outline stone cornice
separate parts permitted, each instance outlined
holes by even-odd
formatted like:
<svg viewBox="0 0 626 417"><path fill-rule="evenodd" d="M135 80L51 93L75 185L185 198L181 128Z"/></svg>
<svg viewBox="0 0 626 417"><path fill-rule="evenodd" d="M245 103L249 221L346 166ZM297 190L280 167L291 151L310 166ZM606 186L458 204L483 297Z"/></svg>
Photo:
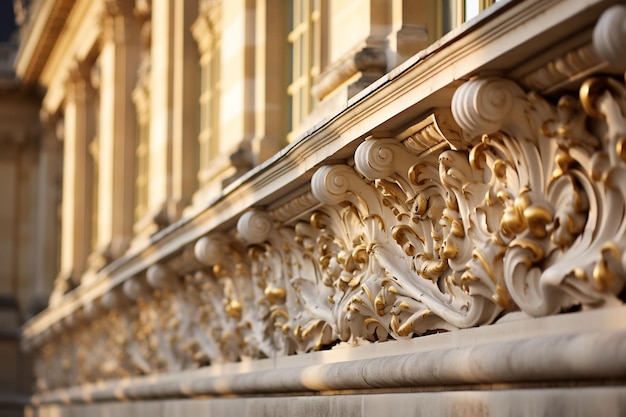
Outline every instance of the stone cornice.
<svg viewBox="0 0 626 417"><path fill-rule="evenodd" d="M76 0L50 0L33 2L32 9L37 6L36 12L26 26L22 28L20 47L15 62L17 76L26 84L37 84L42 71L62 30L64 24Z"/></svg>
<svg viewBox="0 0 626 417"><path fill-rule="evenodd" d="M412 120L420 121L430 108L449 106L452 93L459 83L454 79L465 79L478 73L500 70L503 55L514 56L521 62L534 51L551 45L568 36L567 29L572 20L584 25L593 23L602 9L610 2L598 1L586 6L578 2L537 1L524 2L524 7L517 8L506 2L499 5L497 18L460 29L398 68L352 99L341 112L312 129L277 155L230 186L202 212L193 218L184 219L158 233L149 246L106 267L97 282L86 288L81 287L66 296L60 305L39 315L25 327L26 340L31 339L78 310L87 303L93 302L114 288L140 274L149 266L179 253L182 247L217 229L231 229L247 206L262 207L276 197L277 189L284 194L306 185L316 166L350 158L359 143L366 137L378 131L401 131ZM542 34L546 27L552 36L543 36L538 40L533 38ZM528 20L540 20L538 24L528 25ZM554 22L555 15L563 19ZM474 54L479 49L482 54Z"/></svg>
<svg viewBox="0 0 626 417"><path fill-rule="evenodd" d="M54 44L50 45L50 52L46 62L39 75L38 83L47 89L43 102L43 107L52 112L57 111L62 102L65 93L64 84L65 78L73 62L76 61L92 63L98 48L98 42L101 35L101 27L102 3L98 1L77 0L66 18L65 26L73 27L71 31L63 31L57 39Z"/></svg>

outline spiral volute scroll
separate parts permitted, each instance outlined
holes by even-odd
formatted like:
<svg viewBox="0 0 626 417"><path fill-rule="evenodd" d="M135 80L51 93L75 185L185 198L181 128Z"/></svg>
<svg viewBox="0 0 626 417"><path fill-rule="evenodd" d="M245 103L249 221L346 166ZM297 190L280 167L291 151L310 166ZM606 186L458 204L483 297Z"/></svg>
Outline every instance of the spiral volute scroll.
<svg viewBox="0 0 626 417"><path fill-rule="evenodd" d="M83 306L83 311L86 318L88 319L92 319L97 317L101 312L101 308L97 300L92 300L88 302Z"/></svg>
<svg viewBox="0 0 626 417"><path fill-rule="evenodd" d="M273 221L267 212L256 210L250 210L242 215L237 222L237 230L241 237L249 244L257 244L263 242L268 238L274 227L273 225Z"/></svg>
<svg viewBox="0 0 626 417"><path fill-rule="evenodd" d="M525 95L522 89L512 81L498 78L492 77L472 80L460 86L454 94L452 101L452 111L454 118L461 128L473 135L493 133L501 129L515 112L515 108L519 100L524 100Z"/></svg>
<svg viewBox="0 0 626 417"><path fill-rule="evenodd" d="M616 5L606 10L599 19L594 29L593 36L593 46L597 53L604 59L623 70L626 69L626 6L622 5Z"/></svg>
<svg viewBox="0 0 626 417"><path fill-rule="evenodd" d="M119 306L120 302L120 298L119 295L116 290L111 290L102 296L101 301L102 305L107 309L113 309Z"/></svg>
<svg viewBox="0 0 626 417"><path fill-rule="evenodd" d="M355 166L358 171L367 178L371 179L391 177L394 171L394 166L398 161L402 148L395 139L375 139L373 140L367 140L358 147L355 153Z"/></svg>
<svg viewBox="0 0 626 417"><path fill-rule="evenodd" d="M325 204L338 204L346 199L346 193L351 189L350 178L355 176L353 169L345 165L330 165L321 167L312 177L311 182L312 192L316 199Z"/></svg>
<svg viewBox="0 0 626 417"><path fill-rule="evenodd" d="M164 265L160 264L156 264L149 267L146 272L146 276L148 284L153 288L163 288L171 285L176 277L175 273L171 269Z"/></svg>
<svg viewBox="0 0 626 417"><path fill-rule="evenodd" d="M125 296L131 300L136 300L141 297L144 293L144 289L143 285L139 282L137 278L133 278L124 282L123 287L122 285L122 290Z"/></svg>
<svg viewBox="0 0 626 417"><path fill-rule="evenodd" d="M209 235L201 238L195 243L194 250L194 254L197 259L204 264L211 266L220 263L223 259L223 255L224 241L218 235Z"/></svg>

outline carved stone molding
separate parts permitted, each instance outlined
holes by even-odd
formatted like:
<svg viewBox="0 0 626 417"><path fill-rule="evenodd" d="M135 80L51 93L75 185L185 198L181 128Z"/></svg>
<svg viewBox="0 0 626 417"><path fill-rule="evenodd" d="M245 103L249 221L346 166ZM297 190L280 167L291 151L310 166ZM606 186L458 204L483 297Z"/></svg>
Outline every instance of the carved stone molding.
<svg viewBox="0 0 626 417"><path fill-rule="evenodd" d="M624 71L626 67L626 47L624 23L626 19L626 7L622 5L615 5L604 11L594 28L592 37L589 41L583 36L583 43L552 59L540 67L523 76L520 81L523 86L528 89L549 93L563 87L565 84L588 77L593 71L615 72L615 70Z"/></svg>
<svg viewBox="0 0 626 417"><path fill-rule="evenodd" d="M398 134L364 140L350 160L320 167L311 178L310 193L299 191L299 197L267 210L260 207L241 214L236 228L213 232L181 248L175 257L155 264L123 283L119 289L84 306L82 311L30 343L39 352L36 373L41 391L131 376L148 375L247 359L271 358L329 348L341 343L357 344L407 338L491 323L510 313L536 316L622 304L626 259L626 91L622 83L610 78L591 78L582 86L580 99L565 95L553 104L535 93L526 93L510 79L473 79L457 89L451 110L441 109ZM303 206L306 214L295 214Z"/></svg>
<svg viewBox="0 0 626 417"><path fill-rule="evenodd" d="M436 108L431 115L396 134L395 138L402 142L413 153L420 154L440 151L442 147L449 147L453 149L466 149L473 145L473 138L456 123L449 108Z"/></svg>
<svg viewBox="0 0 626 417"><path fill-rule="evenodd" d="M565 54L554 59L539 68L524 76L521 81L524 87L530 89L544 92L549 91L556 86L589 73L589 70L601 65L602 61L592 43L589 43L569 51Z"/></svg>

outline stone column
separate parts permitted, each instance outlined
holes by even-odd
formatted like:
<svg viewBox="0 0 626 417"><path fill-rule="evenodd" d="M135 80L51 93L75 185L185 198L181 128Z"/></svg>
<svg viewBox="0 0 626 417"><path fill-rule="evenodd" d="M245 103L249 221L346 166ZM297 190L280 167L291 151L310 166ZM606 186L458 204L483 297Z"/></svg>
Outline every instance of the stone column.
<svg viewBox="0 0 626 417"><path fill-rule="evenodd" d="M98 250L104 257L105 262L120 256L126 251L132 238L133 224L136 131L137 132L136 114L131 95L136 82L139 56L139 23L133 14L134 0L106 0L106 10L103 20L103 38L100 59L100 111L98 209Z"/></svg>
<svg viewBox="0 0 626 417"><path fill-rule="evenodd" d="M220 99L220 132L229 132L220 136L219 154L230 155L230 164L235 173L223 180L223 185L227 185L247 171L252 167L253 161L251 150L251 143L254 135L255 121L254 115L255 93L255 55L255 5L253 0L231 0L222 2L222 42L220 66L221 82L222 87Z"/></svg>
<svg viewBox="0 0 626 417"><path fill-rule="evenodd" d="M54 294L51 301L73 287L79 284L81 276L86 268L86 261L90 250L90 219L92 207L91 188L91 167L89 162L88 147L89 141L94 137L94 115L91 109L94 104L94 92L89 82L89 73L85 65L76 62L69 73L66 90L64 125L62 214L61 225L62 238L60 271Z"/></svg>
<svg viewBox="0 0 626 417"><path fill-rule="evenodd" d="M403 62L421 50L427 47L429 43L428 22L428 0L393 0L391 4L391 31L388 37L389 43L389 50L388 57L390 61L388 64L389 68L395 67Z"/></svg>
<svg viewBox="0 0 626 417"><path fill-rule="evenodd" d="M162 0L153 2L152 7L151 41L152 47L150 52L151 56L150 89L150 113L151 111L149 150L149 174L150 180L148 188L148 215L152 217L157 225L165 226L169 221L167 213L167 201L172 191L172 159L171 144L173 132L173 104L174 28L174 14L175 0Z"/></svg>
<svg viewBox="0 0 626 417"><path fill-rule="evenodd" d="M397 4L398 0L392 2L377 0L336 0L322 3L322 23L334 27L341 27L342 31L332 31L320 40L323 45L320 59L322 68L312 87L312 93L320 103L316 106L314 119L320 119L329 110L323 108L323 102L341 104L384 74L388 68L388 55L393 55L386 38L390 31L391 14L394 8L400 16L404 6Z"/></svg>
<svg viewBox="0 0 626 417"><path fill-rule="evenodd" d="M35 259L37 259L30 303L28 307L28 315L34 315L47 305L47 300L51 292L53 279L57 271L58 249L58 209L60 194L61 144L57 134L58 116L42 110L40 116L42 127L42 134L39 151L39 162L36 219Z"/></svg>
<svg viewBox="0 0 626 417"><path fill-rule="evenodd" d="M268 0L258 0L256 4L255 63L255 133L252 142L252 151L255 164L262 162L280 150L286 143L287 122L284 107L284 102L286 98L286 90L285 69L287 65L284 50L276 46L285 44L286 22L287 17L284 5L279 2Z"/></svg>
<svg viewBox="0 0 626 417"><path fill-rule="evenodd" d="M180 216L183 208L188 205L197 187L197 169L196 158L198 127L199 56L197 47L190 29L197 16L198 8L198 0L187 0L183 2L174 0L175 10L174 30L173 105L173 120L172 151L173 157L172 194L168 212L170 221L177 220Z"/></svg>
<svg viewBox="0 0 626 417"><path fill-rule="evenodd" d="M197 50L190 28L197 15L198 6L196 0L182 2L177 0L165 0L152 2L152 37L151 64L151 84L150 103L151 107L150 146L150 175L148 211L158 226L164 226L178 219L184 207L188 204L196 186L196 172L195 155L197 132L198 57Z"/></svg>

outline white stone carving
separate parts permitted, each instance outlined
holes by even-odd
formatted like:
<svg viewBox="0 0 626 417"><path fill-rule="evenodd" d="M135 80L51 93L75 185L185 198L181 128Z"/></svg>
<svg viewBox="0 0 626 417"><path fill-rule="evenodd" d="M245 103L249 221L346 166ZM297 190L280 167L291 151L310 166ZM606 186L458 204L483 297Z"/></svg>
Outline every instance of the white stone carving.
<svg viewBox="0 0 626 417"><path fill-rule="evenodd" d="M593 34L593 44L595 49L600 56L621 69L626 69L626 6L622 5L614 5L603 12L595 27Z"/></svg>
<svg viewBox="0 0 626 417"><path fill-rule="evenodd" d="M103 295L101 299L101 304L108 310L116 308L120 306L121 302L119 294L117 291L110 291Z"/></svg>
<svg viewBox="0 0 626 417"><path fill-rule="evenodd" d="M236 228L202 237L194 245L181 248L177 257L154 265L121 285L127 300L109 294L83 309L86 320L67 320L32 343L41 359L36 366L40 391L125 377L177 371L205 365L255 358L271 358L328 348L340 342L355 344L396 339L492 323L499 316L518 311L536 316L621 303L626 271L626 92L621 82L596 77L583 84L580 100L565 95L554 105L534 93L526 94L511 81L490 78L472 80L457 89L452 110L458 124L442 109L394 137L367 139L356 150L353 161L320 167L311 178L311 193L300 193L301 198L267 212L257 208L241 215ZM297 207L304 207L308 214L297 213Z"/></svg>
<svg viewBox="0 0 626 417"><path fill-rule="evenodd" d="M156 288L162 288L171 287L175 283L173 282L176 278L176 274L166 266L161 264L156 264L149 267L146 272L146 278L151 287Z"/></svg>
<svg viewBox="0 0 626 417"><path fill-rule="evenodd" d="M569 51L561 56L556 57L544 65L534 70L522 78L521 82L524 87L531 90L535 90L543 92L548 92L560 86L564 83L581 78L589 73L589 68L601 65L602 61L592 43L590 43Z"/></svg>
<svg viewBox="0 0 626 417"><path fill-rule="evenodd" d="M273 223L271 217L265 212L256 210L252 210L243 214L239 219L237 225L237 229L242 238L249 243L260 243L266 239L273 228Z"/></svg>
<svg viewBox="0 0 626 417"><path fill-rule="evenodd" d="M525 97L524 92L512 81L499 78L491 77L471 81L460 86L455 93L452 100L452 112L457 123L466 131L473 135L487 134L496 132L509 122L523 123L523 120L512 120L512 118L520 116L520 103Z"/></svg>
<svg viewBox="0 0 626 417"><path fill-rule="evenodd" d="M130 279L124 282L123 287L123 292L125 296L132 300L135 300L140 297L144 290L143 286L140 284L136 278Z"/></svg>
<svg viewBox="0 0 626 417"><path fill-rule="evenodd" d="M346 194L351 187L349 180L353 175L353 170L347 166L340 165L336 167L330 166L322 166L313 177L311 181L311 186L314 197L324 204L338 204L345 198Z"/></svg>

